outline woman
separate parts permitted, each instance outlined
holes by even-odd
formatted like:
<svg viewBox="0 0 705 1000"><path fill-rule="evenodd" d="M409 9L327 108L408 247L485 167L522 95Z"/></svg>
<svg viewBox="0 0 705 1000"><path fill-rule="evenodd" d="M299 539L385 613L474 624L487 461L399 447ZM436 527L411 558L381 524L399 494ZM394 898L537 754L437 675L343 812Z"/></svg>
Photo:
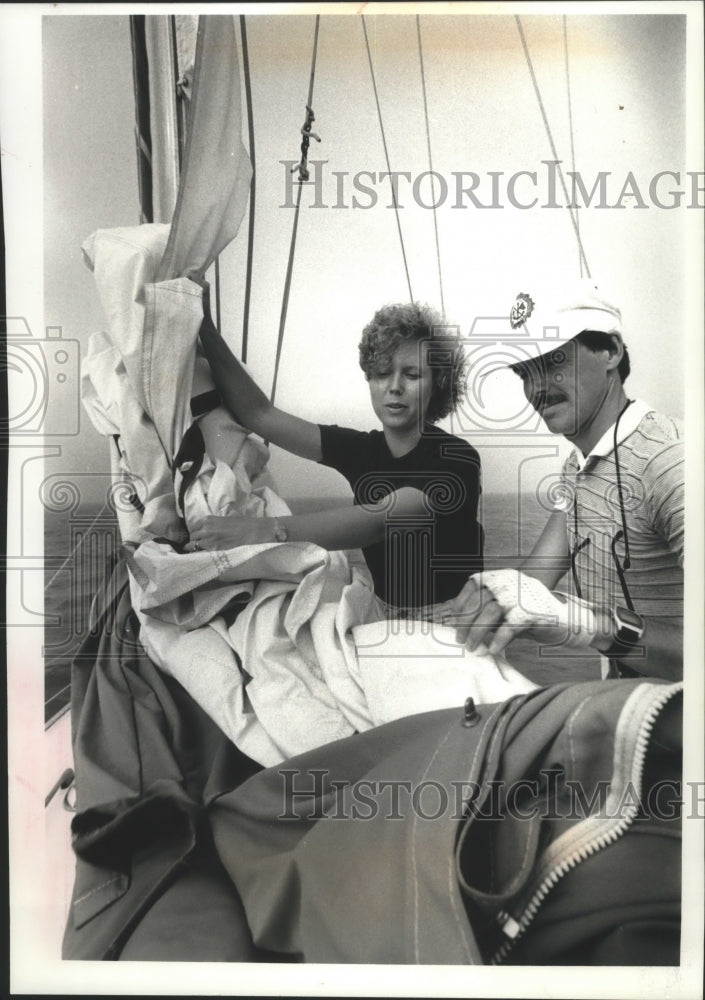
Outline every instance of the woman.
<svg viewBox="0 0 705 1000"><path fill-rule="evenodd" d="M275 407L238 362L212 323L207 305L200 337L222 400L238 422L266 440L297 455L337 469L349 482L354 492L354 506L282 518L208 517L193 529L190 539L206 549L224 549L240 545L279 541L309 541L330 550L362 548L374 582L376 595L395 613L405 612L454 597L470 573L482 569L482 530L477 520L480 485L480 459L471 444L434 426L455 409L464 388L465 358L457 337L449 336L438 313L415 303L382 307L363 331L358 360L368 382L373 409L381 424L381 430L366 432L302 420Z"/></svg>

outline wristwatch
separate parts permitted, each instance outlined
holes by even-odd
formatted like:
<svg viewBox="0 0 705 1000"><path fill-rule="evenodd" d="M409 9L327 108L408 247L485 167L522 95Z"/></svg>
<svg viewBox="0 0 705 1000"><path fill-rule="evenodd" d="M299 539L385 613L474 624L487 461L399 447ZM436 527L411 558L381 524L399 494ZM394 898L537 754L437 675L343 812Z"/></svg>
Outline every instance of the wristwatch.
<svg viewBox="0 0 705 1000"><path fill-rule="evenodd" d="M613 657L627 653L635 646L643 636L645 627L643 617L636 612L622 606L617 606L610 612L615 628L615 632L612 643L606 654Z"/></svg>
<svg viewBox="0 0 705 1000"><path fill-rule="evenodd" d="M279 522L276 518L274 521L274 532L276 541L282 543L288 541L288 533L287 529L283 526L279 524Z"/></svg>

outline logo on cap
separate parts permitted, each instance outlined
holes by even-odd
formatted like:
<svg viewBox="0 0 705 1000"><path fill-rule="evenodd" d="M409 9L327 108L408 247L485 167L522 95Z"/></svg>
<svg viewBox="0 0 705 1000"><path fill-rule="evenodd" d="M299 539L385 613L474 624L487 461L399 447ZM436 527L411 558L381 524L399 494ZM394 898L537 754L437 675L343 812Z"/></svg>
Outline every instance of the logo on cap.
<svg viewBox="0 0 705 1000"><path fill-rule="evenodd" d="M510 323L513 330L524 324L526 320L530 317L534 309L535 303L527 293L519 293L510 313Z"/></svg>

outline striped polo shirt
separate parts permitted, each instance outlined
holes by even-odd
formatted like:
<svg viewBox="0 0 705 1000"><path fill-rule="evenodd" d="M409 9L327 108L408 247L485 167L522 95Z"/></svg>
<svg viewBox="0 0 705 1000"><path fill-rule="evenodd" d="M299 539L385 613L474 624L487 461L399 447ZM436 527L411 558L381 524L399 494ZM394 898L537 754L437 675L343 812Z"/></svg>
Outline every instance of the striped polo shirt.
<svg viewBox="0 0 705 1000"><path fill-rule="evenodd" d="M571 550L588 538L576 557L576 568L582 597L591 602L609 607L626 604L612 552L613 538L623 527L617 473L618 460L631 566L624 574L635 610L643 616L683 617L684 473L683 429L681 422L656 412L641 401L633 401L619 420L616 456L614 446L614 424L584 459L575 449L563 465L563 481L568 538ZM623 564L626 546L623 538L616 543L616 555Z"/></svg>

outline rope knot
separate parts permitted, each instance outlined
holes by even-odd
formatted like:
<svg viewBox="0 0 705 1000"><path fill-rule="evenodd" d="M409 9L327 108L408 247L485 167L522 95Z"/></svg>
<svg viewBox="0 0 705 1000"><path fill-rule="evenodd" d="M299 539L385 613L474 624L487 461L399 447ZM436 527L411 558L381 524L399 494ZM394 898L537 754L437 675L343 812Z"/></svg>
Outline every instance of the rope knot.
<svg viewBox="0 0 705 1000"><path fill-rule="evenodd" d="M299 163L291 169L291 173L298 171L298 183L303 183L308 182L310 175L307 164L307 160L311 137L320 143L321 138L310 130L315 119L315 115L311 106L306 104L306 118L304 123L300 130L303 137L301 145L301 159Z"/></svg>

